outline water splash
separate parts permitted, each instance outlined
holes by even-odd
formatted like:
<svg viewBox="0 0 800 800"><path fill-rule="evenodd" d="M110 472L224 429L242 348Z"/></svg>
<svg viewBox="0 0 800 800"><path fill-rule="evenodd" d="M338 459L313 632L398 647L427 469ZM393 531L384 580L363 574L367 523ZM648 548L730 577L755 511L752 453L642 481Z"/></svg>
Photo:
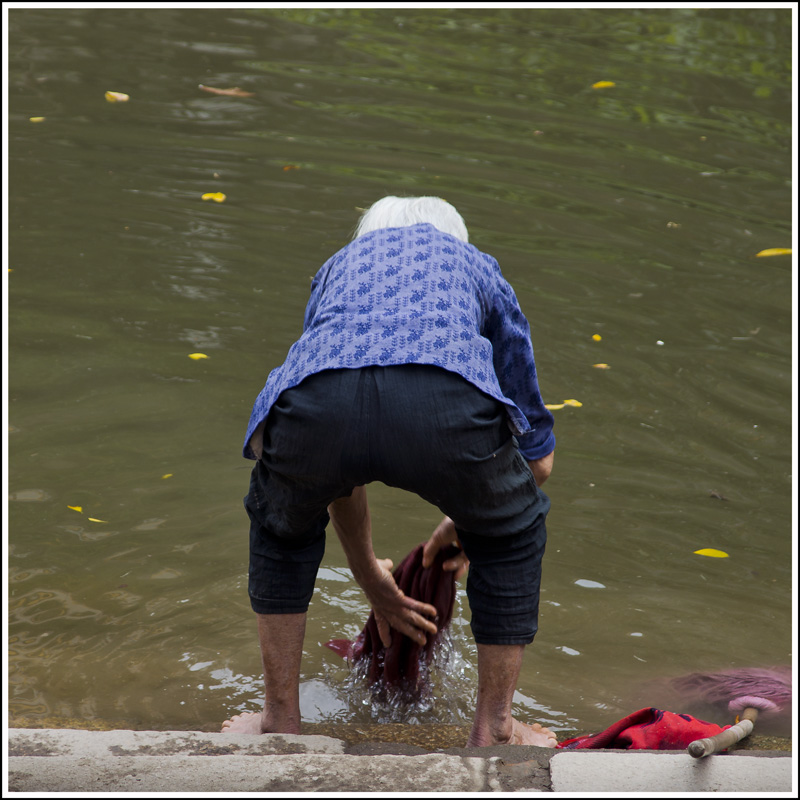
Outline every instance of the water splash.
<svg viewBox="0 0 800 800"><path fill-rule="evenodd" d="M365 659L346 669L346 675L342 676L343 666L336 662L326 663L324 670L324 680L336 693L342 704L328 721L419 724L444 724L465 725L471 723L474 712L477 688L476 648L468 632L468 623L462 614L462 606L466 602L464 590L456 590L453 619L436 644L429 664L424 662L424 653L420 653L419 676L423 692L410 691L413 687L390 687L379 680L371 685L368 679L370 659Z"/></svg>
<svg viewBox="0 0 800 800"><path fill-rule="evenodd" d="M368 678L369 662L365 660L354 666L342 684L342 688L349 698L355 717L377 723L431 724L470 724L474 712L477 677L476 668L463 656L459 632L445 631L437 645L430 665L421 657L419 667L423 691L415 693L404 687L386 686L382 679L370 685Z"/></svg>

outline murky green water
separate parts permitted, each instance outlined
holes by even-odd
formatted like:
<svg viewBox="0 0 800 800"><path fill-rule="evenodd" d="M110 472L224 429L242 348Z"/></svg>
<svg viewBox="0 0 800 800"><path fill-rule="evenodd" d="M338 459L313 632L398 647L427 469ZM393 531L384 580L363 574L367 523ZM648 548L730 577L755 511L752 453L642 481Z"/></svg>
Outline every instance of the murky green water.
<svg viewBox="0 0 800 800"><path fill-rule="evenodd" d="M518 715L563 729L599 729L639 707L634 688L647 680L694 671L790 663L792 642L792 256L755 257L763 248L791 248L791 10L195 10L9 10L9 479L10 718L120 719L134 727L206 729L260 701L260 662L247 594L247 520L241 505L251 467L239 454L251 403L300 330L311 275L350 235L360 208L389 193L442 195L464 213L474 244L496 256L530 318L545 401L580 400L555 412L558 442L538 638L528 652L517 698ZM365 693L323 642L360 631L368 611L332 535L311 610L303 666L302 709L306 722L373 721ZM438 522L438 512L415 497L376 485L370 489L378 554L400 560ZM463 595L453 628L452 660L439 677L436 703L410 720L464 725L471 716L476 668ZM253 97L214 96L197 85L252 91ZM106 103L106 90L128 93L128 103ZM727 559L694 555L701 547L723 550ZM200 200L205 192L224 192L225 203Z"/></svg>

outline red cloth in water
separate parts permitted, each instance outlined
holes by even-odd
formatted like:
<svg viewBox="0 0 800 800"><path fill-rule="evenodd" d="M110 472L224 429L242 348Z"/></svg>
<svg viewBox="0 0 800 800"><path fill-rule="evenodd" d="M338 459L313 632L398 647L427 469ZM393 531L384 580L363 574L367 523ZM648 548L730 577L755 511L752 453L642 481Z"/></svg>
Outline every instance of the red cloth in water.
<svg viewBox="0 0 800 800"><path fill-rule="evenodd" d="M424 647L393 629L391 633L392 642L388 650L381 642L374 613L371 612L366 625L355 641L333 639L325 645L355 665L369 658L368 680L371 685L380 684L385 688L402 691L409 701L418 698L425 689L424 680L420 673L420 663L430 663L435 645L452 618L456 590L454 572L445 572L442 567L444 561L456 555L461 551L453 545L439 551L430 568L422 568L423 544L419 544L393 572L394 579L406 596L433 605L437 610L436 622L438 633L434 636L428 636Z"/></svg>
<svg viewBox="0 0 800 800"><path fill-rule="evenodd" d="M678 714L653 708L643 708L618 721L601 733L573 738L560 743L557 748L566 749L585 749L596 748L619 749L675 750L682 750L695 740L713 736L730 726L721 727L713 723L708 723L685 714Z"/></svg>

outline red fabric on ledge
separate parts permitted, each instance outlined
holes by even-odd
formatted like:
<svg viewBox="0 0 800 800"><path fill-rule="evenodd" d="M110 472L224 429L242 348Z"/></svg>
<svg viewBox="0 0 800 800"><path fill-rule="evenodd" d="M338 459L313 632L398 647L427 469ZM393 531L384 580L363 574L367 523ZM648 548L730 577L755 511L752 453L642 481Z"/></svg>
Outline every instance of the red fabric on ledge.
<svg viewBox="0 0 800 800"><path fill-rule="evenodd" d="M679 714L654 708L643 708L618 721L602 732L593 735L576 737L557 744L559 749L636 749L659 750L682 750L695 740L713 736L730 726L723 727L697 719L687 714Z"/></svg>

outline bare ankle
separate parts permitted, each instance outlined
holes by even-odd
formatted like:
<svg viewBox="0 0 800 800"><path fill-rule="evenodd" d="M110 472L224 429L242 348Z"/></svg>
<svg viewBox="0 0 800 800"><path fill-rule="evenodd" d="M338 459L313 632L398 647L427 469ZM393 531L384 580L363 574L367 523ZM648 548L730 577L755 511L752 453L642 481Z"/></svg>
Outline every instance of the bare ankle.
<svg viewBox="0 0 800 800"><path fill-rule="evenodd" d="M278 704L270 704L266 705L262 713L262 724L263 732L268 733L300 734L300 717L299 712L293 708L287 708Z"/></svg>
<svg viewBox="0 0 800 800"><path fill-rule="evenodd" d="M513 731L513 723L510 717L504 721L497 720L491 723L480 721L476 719L473 724L467 743L467 747L482 747L510 743Z"/></svg>

